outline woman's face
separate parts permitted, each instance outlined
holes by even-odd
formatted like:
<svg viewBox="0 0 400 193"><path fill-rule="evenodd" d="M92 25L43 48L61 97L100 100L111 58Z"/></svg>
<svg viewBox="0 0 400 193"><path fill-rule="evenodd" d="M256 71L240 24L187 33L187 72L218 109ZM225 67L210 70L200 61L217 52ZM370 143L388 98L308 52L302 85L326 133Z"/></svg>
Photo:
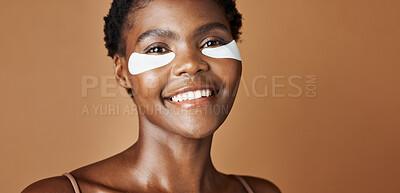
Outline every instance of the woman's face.
<svg viewBox="0 0 400 193"><path fill-rule="evenodd" d="M144 8L136 11L129 20L133 22L132 29L125 31L126 49L125 57L116 60L116 65L122 65L117 70L117 79L121 79L118 75L122 73L125 87L132 88L135 102L138 108L141 123L150 124L176 134L190 138L202 138L210 135L221 125L226 118L234 102L241 73L241 62L233 59L219 58L212 58L202 54L202 48L217 47L228 43L233 40L228 21L222 8L212 0L188 0L184 1L174 0L154 0ZM128 70L128 60L133 52L144 54L160 55L174 52L175 58L167 65L135 75L130 74ZM199 94L198 90L203 94L201 98L176 102L178 93L182 96L186 95ZM211 96L205 98L204 93L209 94L211 92Z"/></svg>

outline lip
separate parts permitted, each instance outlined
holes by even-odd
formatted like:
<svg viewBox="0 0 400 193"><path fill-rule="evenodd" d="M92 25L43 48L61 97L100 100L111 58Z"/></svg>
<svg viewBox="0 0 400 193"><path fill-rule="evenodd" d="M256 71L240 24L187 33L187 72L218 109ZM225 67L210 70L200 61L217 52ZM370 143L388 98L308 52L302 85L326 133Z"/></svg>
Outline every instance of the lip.
<svg viewBox="0 0 400 193"><path fill-rule="evenodd" d="M176 102L172 101L167 98L166 101L172 104L180 106L182 108L189 108L203 106L207 104L209 104L215 99L216 95L216 93L215 92L212 96L208 97L204 97L196 99L182 101L180 102Z"/></svg>

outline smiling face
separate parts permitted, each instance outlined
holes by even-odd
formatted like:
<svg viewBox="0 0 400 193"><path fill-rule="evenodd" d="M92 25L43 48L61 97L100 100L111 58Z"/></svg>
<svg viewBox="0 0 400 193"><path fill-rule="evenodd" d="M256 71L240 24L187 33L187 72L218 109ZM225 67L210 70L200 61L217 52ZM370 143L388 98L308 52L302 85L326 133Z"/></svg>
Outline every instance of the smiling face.
<svg viewBox="0 0 400 193"><path fill-rule="evenodd" d="M233 38L224 10L213 0L206 0L202 1L194 0L181 1L175 0L154 0L145 7L130 15L133 19L133 28L124 32L126 47L125 57L117 55L114 57L117 80L123 87L132 88L135 102L138 108L140 124L150 124L169 132L190 138L201 138L211 135L225 120L234 102L241 73L241 61L229 58L213 58L203 54L202 50L209 48L216 48L232 42ZM128 61L137 59L133 53L155 56L166 55L173 52L174 58L166 65L133 75L128 71Z"/></svg>

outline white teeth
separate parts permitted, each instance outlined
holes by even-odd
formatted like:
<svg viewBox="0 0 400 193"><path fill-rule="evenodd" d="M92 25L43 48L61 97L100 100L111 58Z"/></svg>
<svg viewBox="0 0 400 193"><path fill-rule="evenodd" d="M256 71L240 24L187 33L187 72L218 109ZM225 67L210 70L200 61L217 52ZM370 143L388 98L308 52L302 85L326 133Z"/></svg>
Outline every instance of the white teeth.
<svg viewBox="0 0 400 193"><path fill-rule="evenodd" d="M199 90L197 91L195 91L194 95L195 93L195 99L201 98L202 96L201 91Z"/></svg>
<svg viewBox="0 0 400 193"><path fill-rule="evenodd" d="M177 95L178 101L183 101L182 95Z"/></svg>
<svg viewBox="0 0 400 193"><path fill-rule="evenodd" d="M210 96L211 94L211 90L206 90L206 96Z"/></svg>
<svg viewBox="0 0 400 193"><path fill-rule="evenodd" d="M192 91L186 93L188 93L188 99L191 100L195 99L194 96L195 98L194 93L195 92L190 92Z"/></svg>
<svg viewBox="0 0 400 193"><path fill-rule="evenodd" d="M182 96L183 96L183 100L188 100L188 94L187 93L183 93Z"/></svg>
<svg viewBox="0 0 400 193"><path fill-rule="evenodd" d="M190 100L198 99L204 97L210 97L212 93L212 91L208 89L202 89L204 90L190 91L180 94L176 95L172 97L171 96L171 100L175 102L179 102L183 101Z"/></svg>

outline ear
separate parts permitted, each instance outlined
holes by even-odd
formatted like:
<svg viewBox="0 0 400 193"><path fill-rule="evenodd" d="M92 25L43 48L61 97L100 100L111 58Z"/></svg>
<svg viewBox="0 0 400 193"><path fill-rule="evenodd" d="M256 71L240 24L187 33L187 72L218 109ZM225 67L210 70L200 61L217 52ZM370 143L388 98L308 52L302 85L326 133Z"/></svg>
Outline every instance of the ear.
<svg viewBox="0 0 400 193"><path fill-rule="evenodd" d="M128 78L129 72L126 60L125 61L125 57L121 57L120 55L116 54L115 54L113 58L114 64L114 71L117 83L121 86L125 88L132 88Z"/></svg>

